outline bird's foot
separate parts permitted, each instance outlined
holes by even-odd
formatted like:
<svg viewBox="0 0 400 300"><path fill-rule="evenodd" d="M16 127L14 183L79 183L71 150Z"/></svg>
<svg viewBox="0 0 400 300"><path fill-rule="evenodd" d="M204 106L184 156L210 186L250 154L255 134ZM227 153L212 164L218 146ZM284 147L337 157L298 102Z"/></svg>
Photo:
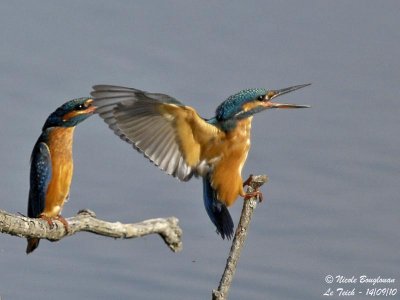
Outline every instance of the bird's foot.
<svg viewBox="0 0 400 300"><path fill-rule="evenodd" d="M40 213L39 218L45 220L49 225L49 226L51 230L54 226L53 220L57 220L61 222L64 226L65 229L68 233L68 223L65 218L60 215L58 215L54 217L49 217L43 214L41 214Z"/></svg>
<svg viewBox="0 0 400 300"><path fill-rule="evenodd" d="M256 188L254 192L246 193L244 197L244 200L247 200L253 197L254 197L258 198L259 202L262 202L263 200L263 196L262 192L257 189ZM243 183L243 187L248 186L250 187L253 180L253 175L251 174Z"/></svg>
<svg viewBox="0 0 400 300"><path fill-rule="evenodd" d="M60 215L58 215L54 218L59 221L63 224L66 231L67 233L68 231L68 225L69 227L67 220L63 217Z"/></svg>
<svg viewBox="0 0 400 300"><path fill-rule="evenodd" d="M50 228L51 230L54 226L54 224L51 217L49 217L43 214L41 214L40 213L39 218L44 220L48 222L46 223L48 223Z"/></svg>
<svg viewBox="0 0 400 300"><path fill-rule="evenodd" d="M244 200L248 200L254 197L258 198L259 202L262 202L263 200L263 195L261 191L257 190L256 191L248 193L245 194L244 199Z"/></svg>

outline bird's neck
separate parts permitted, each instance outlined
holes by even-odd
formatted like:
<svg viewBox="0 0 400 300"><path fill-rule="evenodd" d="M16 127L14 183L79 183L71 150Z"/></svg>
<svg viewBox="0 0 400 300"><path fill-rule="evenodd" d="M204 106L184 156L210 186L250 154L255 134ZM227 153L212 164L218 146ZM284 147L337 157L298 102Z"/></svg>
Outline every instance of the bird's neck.
<svg viewBox="0 0 400 300"><path fill-rule="evenodd" d="M244 130L249 132L247 133L250 134L251 124L253 117L254 116L249 116L249 117L242 119L239 120L235 119L230 120L226 120L222 122L219 122L217 126L227 134L231 134L236 132L239 131L243 131L245 127L246 129Z"/></svg>
<svg viewBox="0 0 400 300"><path fill-rule="evenodd" d="M227 136L233 136L237 137L239 136L245 138L250 138L251 128L252 117L251 117L238 121L235 122L235 126L226 132Z"/></svg>
<svg viewBox="0 0 400 300"><path fill-rule="evenodd" d="M73 135L75 128L76 127L53 127L46 130L46 137L47 143L50 148L51 152L64 152L64 154L72 155Z"/></svg>

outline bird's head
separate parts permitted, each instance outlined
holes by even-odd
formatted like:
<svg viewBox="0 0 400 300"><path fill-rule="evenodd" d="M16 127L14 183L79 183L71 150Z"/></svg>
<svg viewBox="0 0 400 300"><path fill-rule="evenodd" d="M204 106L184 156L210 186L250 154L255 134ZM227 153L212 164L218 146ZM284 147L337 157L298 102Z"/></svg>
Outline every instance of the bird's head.
<svg viewBox="0 0 400 300"><path fill-rule="evenodd" d="M301 105L281 103L273 102L272 100L277 97L310 85L311 84L304 84L277 90L271 90L260 88L242 90L242 91L227 98L216 110L216 120L227 128L234 127L237 121L253 116L256 113L267 109L276 108L280 109L301 108L308 108L309 106L305 105Z"/></svg>
<svg viewBox="0 0 400 300"><path fill-rule="evenodd" d="M93 99L85 97L71 100L65 103L54 111L48 118L43 126L43 130L52 127L73 127L77 125L93 114L96 108L93 104Z"/></svg>

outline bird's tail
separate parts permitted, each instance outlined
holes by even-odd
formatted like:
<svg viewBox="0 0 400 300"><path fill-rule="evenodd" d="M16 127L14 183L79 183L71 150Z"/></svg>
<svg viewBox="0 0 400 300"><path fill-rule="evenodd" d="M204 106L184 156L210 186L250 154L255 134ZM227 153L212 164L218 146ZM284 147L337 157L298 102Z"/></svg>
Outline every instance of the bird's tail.
<svg viewBox="0 0 400 300"><path fill-rule="evenodd" d="M28 244L26 249L26 253L28 254L34 251L39 245L39 243L40 239L38 238L28 238L27 240Z"/></svg>
<svg viewBox="0 0 400 300"><path fill-rule="evenodd" d="M226 206L217 199L216 193L214 189L212 188L209 177L208 173L203 179L203 198L206 211L209 217L213 223L216 227L217 233L220 234L223 239L231 239L233 235L234 224L230 214Z"/></svg>

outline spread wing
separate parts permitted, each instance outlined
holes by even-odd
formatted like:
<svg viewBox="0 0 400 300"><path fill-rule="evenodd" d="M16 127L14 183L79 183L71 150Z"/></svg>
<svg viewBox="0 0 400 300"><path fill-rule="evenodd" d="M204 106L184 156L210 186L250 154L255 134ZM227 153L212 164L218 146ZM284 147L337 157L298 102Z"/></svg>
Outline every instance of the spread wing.
<svg viewBox="0 0 400 300"><path fill-rule="evenodd" d="M36 218L40 214L43 212L45 204L45 200L47 189L51 176L52 169L51 166L51 158L49 149L47 145L43 142L37 142L33 150L31 158L30 185L29 197L28 204L28 217Z"/></svg>
<svg viewBox="0 0 400 300"><path fill-rule="evenodd" d="M217 127L208 123L197 114L193 108L184 105L177 100L167 95L155 93L150 93L131 88L105 85L98 85L93 87L94 91L91 94L94 99L94 104L97 108L97 112L120 138L129 143L136 149L141 152L152 162L167 173L184 181L189 180L193 175L203 171L206 164L204 152L207 145L220 131Z"/></svg>

